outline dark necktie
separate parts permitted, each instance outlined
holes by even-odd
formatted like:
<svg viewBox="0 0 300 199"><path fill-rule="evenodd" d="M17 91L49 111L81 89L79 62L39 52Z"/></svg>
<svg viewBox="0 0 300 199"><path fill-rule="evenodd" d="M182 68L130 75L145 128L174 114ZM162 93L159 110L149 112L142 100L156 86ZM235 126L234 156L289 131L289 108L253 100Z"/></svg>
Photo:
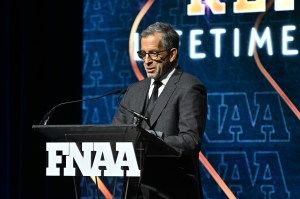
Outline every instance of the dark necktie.
<svg viewBox="0 0 300 199"><path fill-rule="evenodd" d="M158 97L158 91L159 87L163 84L162 83L161 81L155 81L154 83L154 87L152 93L152 94L149 100L146 112L146 116L149 117L150 117L152 111L156 101Z"/></svg>

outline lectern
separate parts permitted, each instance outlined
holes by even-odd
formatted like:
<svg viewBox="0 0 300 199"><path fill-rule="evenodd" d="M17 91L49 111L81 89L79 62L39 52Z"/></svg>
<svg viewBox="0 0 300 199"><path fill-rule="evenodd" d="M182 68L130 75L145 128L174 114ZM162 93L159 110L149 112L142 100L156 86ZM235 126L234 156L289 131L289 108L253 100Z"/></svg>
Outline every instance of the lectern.
<svg viewBox="0 0 300 199"><path fill-rule="evenodd" d="M75 142L79 144L83 142L108 142L112 143L112 152L115 151L115 146L113 143L120 142L132 142L134 147L137 159L138 164L141 171L141 175L143 175L143 161L145 156L150 157L179 157L181 154L178 152L176 150L154 135L149 133L145 130L139 126L135 125L122 125L118 126L114 125L33 125L32 127L34 131L40 133L46 137L46 139L52 142Z"/></svg>

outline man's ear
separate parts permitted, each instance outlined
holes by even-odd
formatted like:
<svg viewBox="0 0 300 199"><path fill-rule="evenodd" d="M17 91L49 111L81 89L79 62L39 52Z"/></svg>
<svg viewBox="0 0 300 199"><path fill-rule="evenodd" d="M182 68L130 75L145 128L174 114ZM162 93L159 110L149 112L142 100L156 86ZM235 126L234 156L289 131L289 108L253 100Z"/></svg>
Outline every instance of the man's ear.
<svg viewBox="0 0 300 199"><path fill-rule="evenodd" d="M170 62L174 62L172 61L176 60L177 54L178 54L178 50L175 48L171 48L170 51Z"/></svg>

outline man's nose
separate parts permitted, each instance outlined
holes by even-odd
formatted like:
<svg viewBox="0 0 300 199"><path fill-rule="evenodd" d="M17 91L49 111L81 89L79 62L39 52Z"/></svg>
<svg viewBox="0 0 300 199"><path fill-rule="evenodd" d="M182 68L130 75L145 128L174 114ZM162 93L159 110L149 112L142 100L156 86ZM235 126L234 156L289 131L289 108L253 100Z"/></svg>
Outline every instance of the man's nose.
<svg viewBox="0 0 300 199"><path fill-rule="evenodd" d="M144 62L149 63L147 62L152 62L153 61L150 55L148 54L146 54L144 60Z"/></svg>

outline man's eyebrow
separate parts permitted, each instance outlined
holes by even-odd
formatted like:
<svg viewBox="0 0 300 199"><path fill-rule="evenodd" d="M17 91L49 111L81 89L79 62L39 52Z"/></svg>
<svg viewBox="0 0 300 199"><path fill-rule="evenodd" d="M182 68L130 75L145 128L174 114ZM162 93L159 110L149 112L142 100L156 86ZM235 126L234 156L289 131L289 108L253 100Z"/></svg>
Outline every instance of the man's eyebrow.
<svg viewBox="0 0 300 199"><path fill-rule="evenodd" d="M159 51L161 50L150 50L147 52Z"/></svg>

